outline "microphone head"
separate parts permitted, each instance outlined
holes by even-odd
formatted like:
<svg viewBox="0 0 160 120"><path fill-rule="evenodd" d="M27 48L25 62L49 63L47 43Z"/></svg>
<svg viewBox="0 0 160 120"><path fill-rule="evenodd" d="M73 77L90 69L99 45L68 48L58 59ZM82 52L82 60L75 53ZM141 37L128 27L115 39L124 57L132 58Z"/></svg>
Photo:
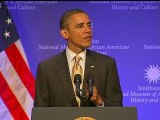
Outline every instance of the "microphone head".
<svg viewBox="0 0 160 120"><path fill-rule="evenodd" d="M93 83L94 83L93 76L92 74L88 74L87 77L87 81L86 81L88 85L90 79L92 82Z"/></svg>
<svg viewBox="0 0 160 120"><path fill-rule="evenodd" d="M74 77L74 82L76 85L77 79L81 85L82 80L81 82L81 75L80 74L76 74Z"/></svg>
<svg viewBox="0 0 160 120"><path fill-rule="evenodd" d="M94 84L93 75L92 74L88 74L87 76L87 80L86 83L88 84L88 88L89 94L88 99L90 99L93 95L93 88Z"/></svg>

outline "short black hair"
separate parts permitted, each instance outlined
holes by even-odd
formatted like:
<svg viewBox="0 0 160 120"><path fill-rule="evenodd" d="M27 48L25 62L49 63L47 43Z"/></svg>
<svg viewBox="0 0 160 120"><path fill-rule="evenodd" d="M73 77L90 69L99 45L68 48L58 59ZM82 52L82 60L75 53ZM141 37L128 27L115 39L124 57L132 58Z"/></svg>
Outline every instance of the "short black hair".
<svg viewBox="0 0 160 120"><path fill-rule="evenodd" d="M79 13L83 13L87 14L84 10L80 9L71 9L66 11L65 11L63 15L61 16L60 21L60 29L66 29L68 26L68 20L71 15Z"/></svg>

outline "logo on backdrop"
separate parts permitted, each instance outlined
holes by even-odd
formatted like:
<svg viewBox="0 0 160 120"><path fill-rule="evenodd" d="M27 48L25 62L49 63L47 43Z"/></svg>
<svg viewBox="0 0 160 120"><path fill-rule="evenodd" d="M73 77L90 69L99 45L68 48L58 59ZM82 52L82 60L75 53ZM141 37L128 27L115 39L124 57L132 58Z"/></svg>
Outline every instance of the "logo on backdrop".
<svg viewBox="0 0 160 120"><path fill-rule="evenodd" d="M150 65L147 67L146 68L144 71L144 77L149 83L158 84L156 83L160 82L160 66L156 65Z"/></svg>
<svg viewBox="0 0 160 120"><path fill-rule="evenodd" d="M89 117L79 117L75 119L73 120L96 120L96 119Z"/></svg>

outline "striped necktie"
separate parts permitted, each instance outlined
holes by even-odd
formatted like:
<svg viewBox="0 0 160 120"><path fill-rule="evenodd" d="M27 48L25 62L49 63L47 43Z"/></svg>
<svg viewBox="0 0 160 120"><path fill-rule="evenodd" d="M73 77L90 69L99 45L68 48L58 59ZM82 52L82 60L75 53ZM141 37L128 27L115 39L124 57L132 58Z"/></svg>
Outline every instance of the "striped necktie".
<svg viewBox="0 0 160 120"><path fill-rule="evenodd" d="M75 95L79 108L80 106L80 100L78 96L76 94L75 89L76 87L74 83L74 77L76 74L80 74L82 78L83 72L81 65L79 63L81 59L82 61L82 58L78 55L77 55L72 59L74 60L74 64L72 69L71 80L72 78L72 83Z"/></svg>

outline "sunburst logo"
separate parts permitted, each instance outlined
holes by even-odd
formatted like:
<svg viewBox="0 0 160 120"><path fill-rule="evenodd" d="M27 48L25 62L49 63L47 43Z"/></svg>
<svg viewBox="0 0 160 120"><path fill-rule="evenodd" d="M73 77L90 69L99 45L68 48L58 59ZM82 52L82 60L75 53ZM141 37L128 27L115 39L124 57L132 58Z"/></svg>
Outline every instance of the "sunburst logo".
<svg viewBox="0 0 160 120"><path fill-rule="evenodd" d="M149 83L154 83L152 84L160 82L160 67L158 65L154 66L156 65L151 65L144 70L145 71L144 76L145 74L144 78L146 78Z"/></svg>

